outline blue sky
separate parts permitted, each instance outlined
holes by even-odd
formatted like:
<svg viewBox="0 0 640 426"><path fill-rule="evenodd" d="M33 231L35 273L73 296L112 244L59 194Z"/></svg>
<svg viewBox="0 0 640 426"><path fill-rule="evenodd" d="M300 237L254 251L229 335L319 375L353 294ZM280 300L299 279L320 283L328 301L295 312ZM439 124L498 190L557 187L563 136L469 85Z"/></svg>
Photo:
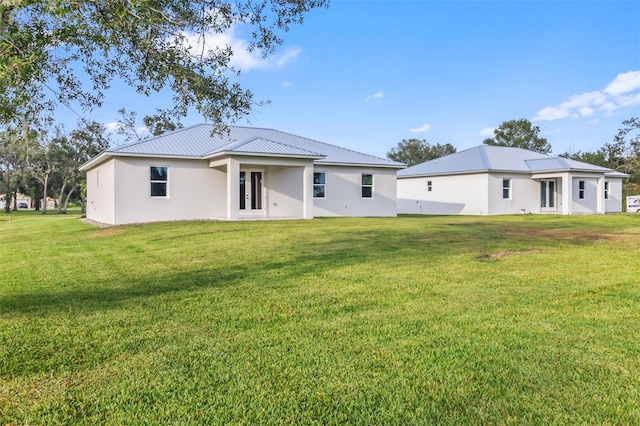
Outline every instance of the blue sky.
<svg viewBox="0 0 640 426"><path fill-rule="evenodd" d="M433 143L450 143L460 150L480 144L504 120L526 118L537 124L557 155L566 151L592 151L611 141L624 119L640 115L640 1L465 1L333 1L328 9L317 9L305 16L305 23L282 35L285 42L267 61L243 51L250 29L239 27L217 40L231 44L237 52L233 63L242 70L240 84L254 92L255 99L272 101L236 124L273 128L383 157L402 139L417 138ZM102 108L93 112L90 117L107 124L116 120L119 107L137 111L140 117L154 113L154 107L169 106L170 96L156 95L150 99L138 97L132 89L115 86ZM194 113L182 122L187 125L204 121Z"/></svg>

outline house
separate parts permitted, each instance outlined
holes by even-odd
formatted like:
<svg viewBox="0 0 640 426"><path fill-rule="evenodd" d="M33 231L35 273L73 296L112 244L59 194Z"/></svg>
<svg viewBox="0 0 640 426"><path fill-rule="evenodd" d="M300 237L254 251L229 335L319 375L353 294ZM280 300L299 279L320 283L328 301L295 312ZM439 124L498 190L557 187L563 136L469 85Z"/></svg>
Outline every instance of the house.
<svg viewBox="0 0 640 426"><path fill-rule="evenodd" d="M17 193L15 196L15 202L18 209L25 209L31 207L31 197L25 194ZM6 198L6 194L0 194L0 209L4 209L5 205ZM13 208L14 202L12 195L11 204L11 208Z"/></svg>
<svg viewBox="0 0 640 426"><path fill-rule="evenodd" d="M404 169L398 173L398 213L412 214L463 215L491 215L525 213L587 214L622 211L622 182L628 175L605 168L569 159L551 156L518 148L498 146L481 145Z"/></svg>
<svg viewBox="0 0 640 426"><path fill-rule="evenodd" d="M215 219L226 220L259 219L307 219L324 216L397 216L396 174L404 165L399 163L276 130L231 126L222 134L212 134L213 125L201 124L105 151L83 165L80 170L87 172L87 218L109 224L121 224L158 221Z"/></svg>

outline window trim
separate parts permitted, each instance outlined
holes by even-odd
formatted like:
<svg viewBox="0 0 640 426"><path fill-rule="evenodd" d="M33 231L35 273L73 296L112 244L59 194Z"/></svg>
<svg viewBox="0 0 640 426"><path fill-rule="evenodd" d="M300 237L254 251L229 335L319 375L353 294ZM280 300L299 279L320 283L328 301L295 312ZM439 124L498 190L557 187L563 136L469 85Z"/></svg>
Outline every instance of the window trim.
<svg viewBox="0 0 640 426"><path fill-rule="evenodd" d="M586 187L586 185L585 180L579 180L578 183L578 193L579 199L585 199Z"/></svg>
<svg viewBox="0 0 640 426"><path fill-rule="evenodd" d="M427 192L432 192L433 187L432 180L427 180L426 182L426 186L425 188Z"/></svg>
<svg viewBox="0 0 640 426"><path fill-rule="evenodd" d="M512 191L511 178L503 178L502 181L502 199L506 199L511 200L512 198ZM507 183L507 185L504 184Z"/></svg>
<svg viewBox="0 0 640 426"><path fill-rule="evenodd" d="M604 184L604 199L607 200L609 199L610 187L610 182L605 181Z"/></svg>
<svg viewBox="0 0 640 426"><path fill-rule="evenodd" d="M313 198L316 199L326 199L327 197L327 192L326 194L327 186L327 172L325 171L314 171L313 188ZM324 176L323 181L323 183L315 183L315 179L316 175L322 175ZM322 196L316 196L316 187L323 187Z"/></svg>
<svg viewBox="0 0 640 426"><path fill-rule="evenodd" d="M373 173L361 173L361 198L364 199L373 199L375 178ZM364 182L365 176L371 176L371 184L365 184ZM365 193L365 188L370 188L370 195L366 196Z"/></svg>
<svg viewBox="0 0 640 426"><path fill-rule="evenodd" d="M168 186L169 178L169 165L150 165L149 168L150 173L149 178L150 185L149 188L150 192L149 194L150 198L160 199L161 198L169 198L169 184ZM153 179L151 174L153 168L162 168L166 169L166 175L164 180L158 179ZM164 184L165 192L164 190L164 195L153 195L152 188L154 184Z"/></svg>

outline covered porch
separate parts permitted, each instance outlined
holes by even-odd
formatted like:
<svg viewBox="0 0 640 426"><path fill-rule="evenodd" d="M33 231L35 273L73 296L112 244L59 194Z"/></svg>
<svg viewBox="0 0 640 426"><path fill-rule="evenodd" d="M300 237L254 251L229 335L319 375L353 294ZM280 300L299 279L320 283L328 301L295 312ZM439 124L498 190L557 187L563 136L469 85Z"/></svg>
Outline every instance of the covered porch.
<svg viewBox="0 0 640 426"><path fill-rule="evenodd" d="M603 174L566 172L532 173L532 177L538 184L539 213L571 215L577 213L588 213L605 214L605 178Z"/></svg>
<svg viewBox="0 0 640 426"><path fill-rule="evenodd" d="M215 170L219 176L218 181L225 183L216 188L215 194L210 194L215 200L211 219L230 220L305 219L313 219L313 187L314 167L312 158L262 157L252 156L240 156L234 155L209 160L209 167Z"/></svg>

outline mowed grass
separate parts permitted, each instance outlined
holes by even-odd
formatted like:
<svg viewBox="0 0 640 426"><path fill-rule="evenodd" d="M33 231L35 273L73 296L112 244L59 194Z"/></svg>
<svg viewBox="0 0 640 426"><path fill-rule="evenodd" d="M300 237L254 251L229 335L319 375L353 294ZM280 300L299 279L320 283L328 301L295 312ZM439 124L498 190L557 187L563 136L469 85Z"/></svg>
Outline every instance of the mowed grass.
<svg viewBox="0 0 640 426"><path fill-rule="evenodd" d="M0 424L537 424L640 424L640 215L561 217L557 216L348 218L238 223L192 222L139 225L97 229L74 217L20 212L0 216Z"/></svg>

